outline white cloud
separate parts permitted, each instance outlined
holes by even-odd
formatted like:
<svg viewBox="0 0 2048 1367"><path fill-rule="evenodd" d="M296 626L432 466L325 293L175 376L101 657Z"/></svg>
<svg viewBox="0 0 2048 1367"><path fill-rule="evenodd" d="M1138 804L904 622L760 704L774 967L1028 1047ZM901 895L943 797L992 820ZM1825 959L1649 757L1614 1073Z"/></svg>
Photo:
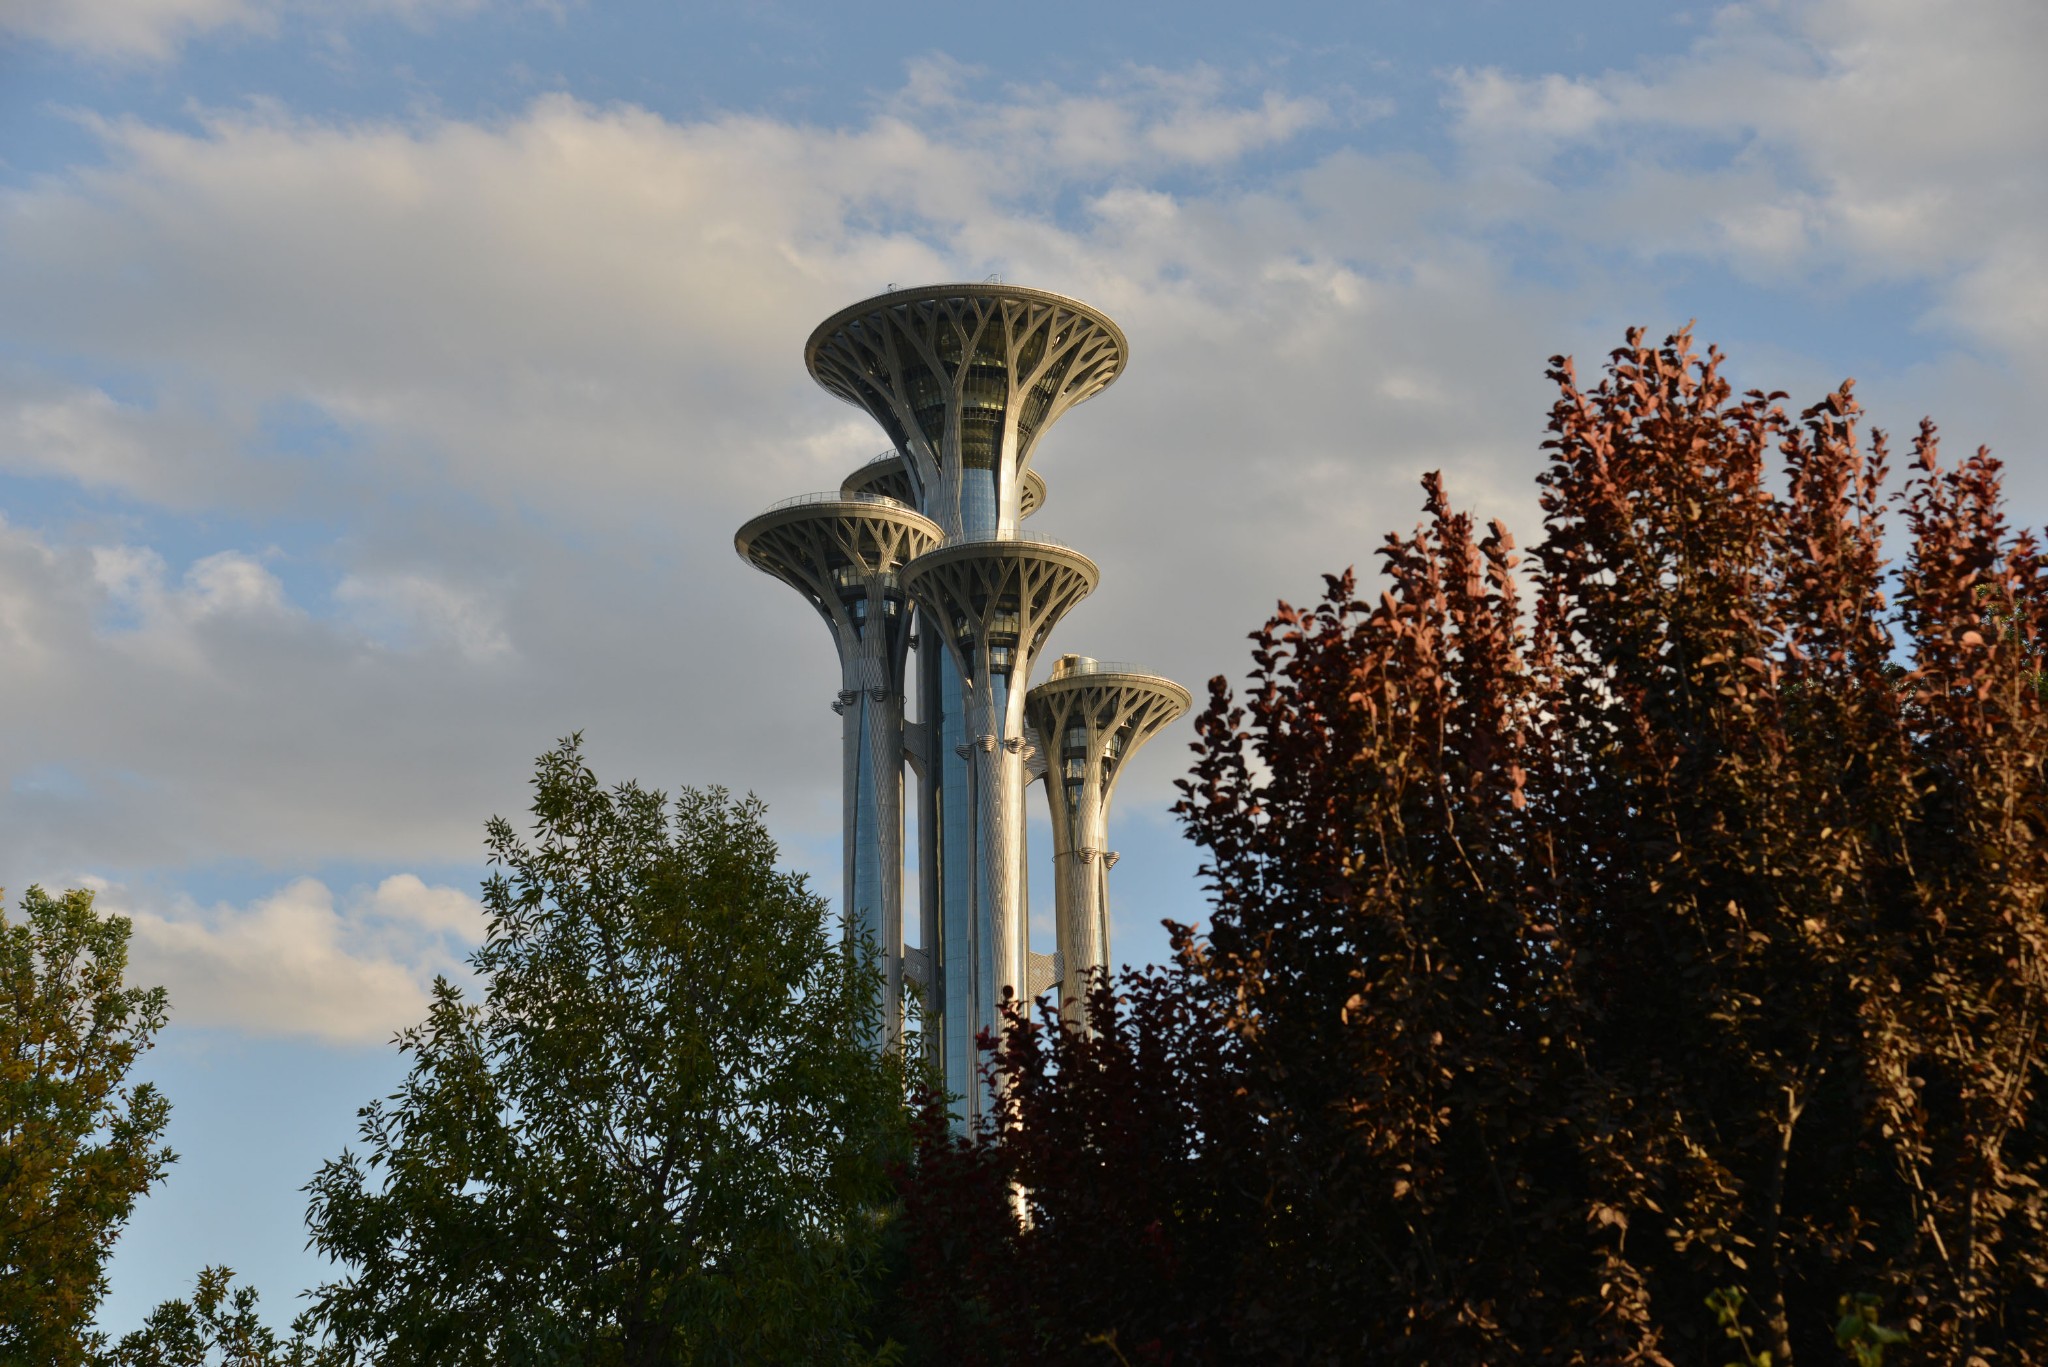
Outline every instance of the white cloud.
<svg viewBox="0 0 2048 1367"><path fill-rule="evenodd" d="M454 934L465 944L481 943L485 932L485 914L480 903L463 891L450 887L430 887L413 874L399 874L385 878L370 895L369 904L373 914L389 921L416 926L428 932Z"/></svg>
<svg viewBox="0 0 2048 1367"><path fill-rule="evenodd" d="M2048 345L2048 274L2028 266L2041 261L2048 210L2048 108L2039 77L2041 54L2048 51L2048 7L2031 0L1965 0L1933 6L1907 0L1817 0L1808 4L1742 3L1719 9L1707 34L1683 58L1591 77L1513 76L1494 69L1454 72L1449 93L1469 155L1503 181L1542 184L1550 195L1517 205L1583 239L1613 241L1647 257L1674 252L1725 256L1738 267L1781 279L1832 269L1855 279L1926 279L1944 293L1932 319L2018 358ZM1611 159L1612 173L1591 183L1555 158L1588 151ZM1670 195L1637 193L1648 184L1667 192L1674 181L1713 189L1713 200L1694 204L1682 184L1675 220Z"/></svg>
<svg viewBox="0 0 2048 1367"><path fill-rule="evenodd" d="M1131 370L1046 439L1044 528L1098 557L1104 583L1054 637L1053 649L1144 660L1192 684L1244 664L1243 634L1282 596L1315 592L1320 571L1370 560L1381 531L1415 521L1419 473L1443 467L1455 497L1532 539L1547 355L1598 356L1630 321L1673 326L1694 311L1644 259L1735 260L1751 271L1925 272L1977 335L2020 344L2039 327L2038 215L1968 240L1947 224L1947 159L1980 160L2010 139L1961 116L1909 146L1882 198L1808 164L1832 117L1798 83L1835 82L1850 100L1903 40L1844 26L1862 47L1827 44L1807 19L1736 9L1686 58L1589 82L1462 77L1468 166L1349 147L1291 172L1237 170L1244 156L1328 119L1316 102L1197 73L1132 72L1088 90L988 89L935 62L864 122L828 128L733 114L686 121L552 96L502 120L324 124L260 108L180 131L131 122L105 125L106 162L0 192L0 334L16 367L0 389L0 462L114 488L148 504L301 519L325 529L277 552L186 522L189 566L134 529L0 527L0 621L13 726L0 727L0 774L66 773L75 797L0 789L0 863L120 869L235 858L289 871L344 857L397 866L472 858L483 817L523 805L526 759L572 728L587 729L600 774L666 783L719 781L769 797L778 829L829 846L838 818L834 676L826 636L793 595L732 556L731 530L772 498L829 486L883 444L878 429L809 384L798 348L820 317L887 284L1002 274L1098 302L1133 338ZM1912 402L1969 394L1968 442L2033 430L2040 404L2018 380L1982 366L1928 370ZM39 354L82 356L149 380L150 404L129 405L24 369ZM1582 280L1535 270L1495 233L1503 222L1547 229L1600 261ZM336 449L266 450L262 416L282 405L332 423ZM1161 806L1185 755L1165 740L1143 754L1119 804ZM1570 148L1610 151L1616 173L1576 201ZM1832 383L1836 367L1786 336L1770 363ZM1542 136L1510 167L1480 155L1519 120ZM1892 225L1841 229L1853 205L1897 205ZM1736 150L1683 158L1654 138L1717 138Z"/></svg>
<svg viewBox="0 0 2048 1367"><path fill-rule="evenodd" d="M1556 74L1517 79L1491 67L1474 71L1460 68L1450 73L1450 99L1460 112L1466 136L1477 139L1509 140L1523 148L1550 151L1560 142L1589 135L1617 113L1613 101L1593 83Z"/></svg>
<svg viewBox="0 0 2048 1367"><path fill-rule="evenodd" d="M0 774L62 774L61 791L19 781L0 789L0 869L133 868L230 858L287 866L335 858L376 861L470 859L485 816L524 804L519 777L528 757L574 726L610 715L607 706L566 703L563 691L577 687L573 660L495 692L485 686L503 655L484 609L415 571L394 572L368 562L354 581L397 585L419 602L420 630L447 633L398 652L349 617L316 617L294 600L265 560L236 550L217 552L178 570L146 545L76 546L0 522L0 645L7 650L7 722L0 725ZM526 599L545 620L574 607ZM597 622L581 635L600 638L627 625ZM546 548L535 547L530 565L546 566Z"/></svg>
<svg viewBox="0 0 2048 1367"><path fill-rule="evenodd" d="M419 26L439 17L471 13L483 7L488 0L0 0L0 32L44 43L100 61L121 64L166 62L176 57L187 41L222 30L272 34L286 15L298 13L330 26L369 15L385 15Z"/></svg>
<svg viewBox="0 0 2048 1367"><path fill-rule="evenodd" d="M191 35L225 27L266 28L274 21L274 6L264 0L0 0L0 30L78 51L97 58L124 61L162 61L174 55L182 42Z"/></svg>
<svg viewBox="0 0 2048 1367"><path fill-rule="evenodd" d="M397 649L416 648L427 644L446 643L471 660L486 661L505 656L512 650L499 610L483 596L415 571L344 575L333 595L357 628L370 638Z"/></svg>
<svg viewBox="0 0 2048 1367"><path fill-rule="evenodd" d="M124 889L97 878L100 907L130 917L132 980L166 986L176 1023L228 1027L259 1035L306 1035L336 1043L376 1043L425 1017L428 985L436 974L466 978L460 954L482 937L483 911L473 898L454 888L429 886L405 873L340 900L319 880L301 877L244 906L177 903L166 909L132 905Z"/></svg>
<svg viewBox="0 0 2048 1367"><path fill-rule="evenodd" d="M126 422L120 406L101 390L75 389L55 396L18 396L6 411L7 431L0 438L0 456L16 469L67 476L89 487L135 483L148 459L148 446Z"/></svg>

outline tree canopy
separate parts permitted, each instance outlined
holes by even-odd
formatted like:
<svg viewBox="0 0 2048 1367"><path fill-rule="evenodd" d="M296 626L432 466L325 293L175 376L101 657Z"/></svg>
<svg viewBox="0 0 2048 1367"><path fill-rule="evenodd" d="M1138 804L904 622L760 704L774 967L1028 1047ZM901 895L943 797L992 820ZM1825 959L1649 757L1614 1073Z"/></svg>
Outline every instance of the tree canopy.
<svg viewBox="0 0 2048 1367"><path fill-rule="evenodd" d="M1172 965L1103 985L1097 1036L1015 1017L991 1056L1005 1104L973 1143L927 1129L909 1186L913 1295L923 1335L953 1361L1699 1363L1767 1352L1774 1367L1855 1352L1871 1362L1899 1332L1928 1363L2023 1363L2048 1342L2048 1134L2040 1086L2048 991L2048 862L2041 808L2048 728L2035 654L2048 614L2041 547L2003 520L1997 463L1986 451L1945 463L1931 424L1916 435L1904 489L1890 493L1888 442L1862 437L1848 384L1794 417L1776 393L1733 394L1718 354L1631 336L1590 389L1556 357L1539 542L1525 567L1498 522L1481 532L1427 476L1424 525L1381 550L1386 588L1368 599L1348 572L1255 632L1250 687L1214 680L1180 807L1215 899L1206 934L1179 926ZM1882 553L1891 510L1909 539L1896 567Z"/></svg>
<svg viewBox="0 0 2048 1367"><path fill-rule="evenodd" d="M866 1274L885 1233L890 1167L906 1146L901 1065L866 1044L880 985L870 957L843 951L825 905L798 876L778 870L758 801L687 788L672 801L634 784L601 787L572 737L538 763L530 844L501 818L489 823L488 939L472 960L483 991L474 1002L454 982L438 981L429 1018L399 1039L414 1065L402 1091L360 1113L363 1150L327 1162L310 1186L312 1244L348 1270L312 1295L312 1317L342 1359L383 1364L620 1364L862 1360Z"/></svg>
<svg viewBox="0 0 2048 1367"><path fill-rule="evenodd" d="M174 1155L161 1141L170 1106L151 1084L130 1084L131 1069L166 1021L166 993L125 983L130 922L96 912L90 890L76 889L55 897L31 886L14 921L0 908L0 1363L60 1367L85 1362L101 1345L91 1320L106 1290L104 1264L137 1199L160 1179Z"/></svg>
<svg viewBox="0 0 2048 1367"><path fill-rule="evenodd" d="M98 1367L330 1367L336 1356L319 1348L310 1338L310 1326L302 1316L288 1337L270 1329L258 1312L259 1295L252 1286L236 1285L233 1272L222 1265L200 1269L191 1300L175 1299L163 1302L147 1315L141 1327L126 1334L97 1361Z"/></svg>

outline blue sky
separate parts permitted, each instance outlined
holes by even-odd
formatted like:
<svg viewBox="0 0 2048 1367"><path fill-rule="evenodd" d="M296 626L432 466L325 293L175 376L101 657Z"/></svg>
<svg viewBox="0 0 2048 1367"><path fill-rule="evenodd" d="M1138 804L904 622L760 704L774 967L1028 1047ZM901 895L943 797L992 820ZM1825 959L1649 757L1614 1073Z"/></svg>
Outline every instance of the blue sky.
<svg viewBox="0 0 2048 1367"><path fill-rule="evenodd" d="M118 1331L214 1261L249 1274L280 1318L321 1269L303 1250L301 1184L351 1138L353 1110L397 1080L388 1039L474 941L482 820L521 811L531 757L581 727L601 775L758 790L793 861L836 890L837 736L829 642L796 600L732 556L732 528L773 498L830 485L883 444L871 423L809 384L799 347L816 320L889 284L1000 275L1091 299L1130 334L1131 369L1045 441L1043 526L1098 558L1103 586L1060 629L1053 648L1145 661L1191 684L1246 668L1245 632L1417 517L1419 474L1442 467L1455 499L1533 539L1546 357L1565 351L1589 369L1631 323L1720 343L1739 378L1811 399L1848 374L1879 423L1902 433L1930 412L1959 450L1985 442L2006 458L2015 520L2048 521L2039 361L2048 338L2046 11L2032 0L1681 4L823 6L392 0L0 0L0 883L92 886L135 921L137 973L171 987L175 1020L148 1066L172 1096L179 1167L141 1207L117 1257L103 1322ZM1184 731L1145 751L1118 795L1117 948L1157 958L1160 916L1201 917L1193 859L1167 814Z"/></svg>

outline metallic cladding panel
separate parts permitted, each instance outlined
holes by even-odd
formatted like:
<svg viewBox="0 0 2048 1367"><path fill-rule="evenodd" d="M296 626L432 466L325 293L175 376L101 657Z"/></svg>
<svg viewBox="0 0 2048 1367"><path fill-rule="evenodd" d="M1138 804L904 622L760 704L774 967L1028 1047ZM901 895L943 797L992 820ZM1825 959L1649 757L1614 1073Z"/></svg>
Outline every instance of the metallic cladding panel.
<svg viewBox="0 0 2048 1367"><path fill-rule="evenodd" d="M931 695L939 708L940 725L933 730L939 752L936 765L942 784L936 808L939 829L932 848L937 860L938 921L943 944L945 1006L941 1046L947 1090L959 1099L957 1115L964 1122L977 1118L982 1109L976 1079L976 1037L979 1020L977 982L974 966L982 938L974 912L975 848L969 766L965 756L966 720L961 705L962 684L957 661L943 643L943 631L936 628L922 649L930 651L935 684Z"/></svg>

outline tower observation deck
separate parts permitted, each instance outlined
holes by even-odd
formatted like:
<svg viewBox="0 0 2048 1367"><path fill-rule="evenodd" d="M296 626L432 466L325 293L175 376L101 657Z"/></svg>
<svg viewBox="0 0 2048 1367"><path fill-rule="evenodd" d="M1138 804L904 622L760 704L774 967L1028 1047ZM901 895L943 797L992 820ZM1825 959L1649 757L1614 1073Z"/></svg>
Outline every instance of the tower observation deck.
<svg viewBox="0 0 2048 1367"><path fill-rule="evenodd" d="M1057 985L1070 996L1089 968L1109 964L1103 860L1090 887L1066 871L1102 845L1109 793L1124 758L1187 708L1187 692L1157 676L1133 671L1108 691L1054 679L1027 693L1032 667L1061 618L1097 586L1099 570L1086 555L1018 526L1045 502L1045 484L1031 465L1054 421L1113 382L1125 364L1128 343L1117 325L1090 305L1045 291L987 282L892 291L841 310L816 328L805 345L805 366L825 389L872 415L893 448L851 472L837 493L770 510L743 526L737 541L744 558L802 591L831 623L840 650L847 818L846 895L851 924L875 936L890 994L881 1035L895 1040L906 982L922 991L927 1044L941 1060L961 1125L985 1113L989 1100L976 1076L975 1034L997 1025L1004 990L1027 996ZM1035 766L1026 710L1049 746L1062 746L1080 716L1095 777L1072 791L1065 829L1055 800L1057 956L1030 952L1023 788ZM901 907L902 763L918 773L918 946L905 945ZM904 719L907 650L916 650L916 720Z"/></svg>
<svg viewBox="0 0 2048 1367"><path fill-rule="evenodd" d="M1106 388L1121 371L1128 350L1124 334L1110 319L1078 301L1040 290L984 283L897 291L848 307L819 325L805 346L806 367L823 387L874 416L902 456L917 505L950 536L1013 528L1022 515L1023 483L1040 438L1069 408Z"/></svg>

